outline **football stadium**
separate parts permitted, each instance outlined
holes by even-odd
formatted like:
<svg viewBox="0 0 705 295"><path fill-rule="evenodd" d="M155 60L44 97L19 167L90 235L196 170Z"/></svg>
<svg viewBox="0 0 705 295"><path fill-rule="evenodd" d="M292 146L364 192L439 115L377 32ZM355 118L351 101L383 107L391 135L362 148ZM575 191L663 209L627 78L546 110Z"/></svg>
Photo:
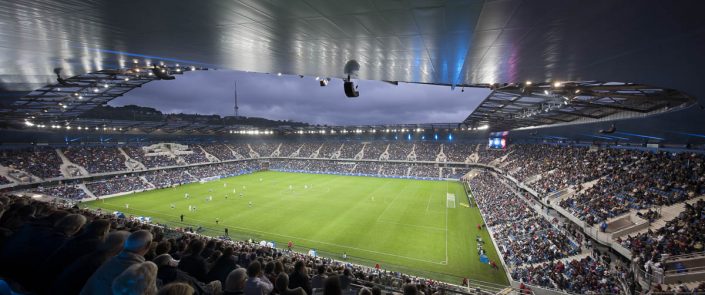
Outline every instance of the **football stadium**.
<svg viewBox="0 0 705 295"><path fill-rule="evenodd" d="M128 1L7 0L0 7L0 294L326 295L705 294L705 21L703 1L395 0L365 1L278 0Z"/></svg>

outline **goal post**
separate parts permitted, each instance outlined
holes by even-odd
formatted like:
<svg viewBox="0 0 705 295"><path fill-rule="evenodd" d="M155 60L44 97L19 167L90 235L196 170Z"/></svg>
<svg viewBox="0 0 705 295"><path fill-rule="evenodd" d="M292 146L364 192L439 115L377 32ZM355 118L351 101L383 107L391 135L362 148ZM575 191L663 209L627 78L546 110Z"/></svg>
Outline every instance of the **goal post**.
<svg viewBox="0 0 705 295"><path fill-rule="evenodd" d="M456 198L455 194L449 193L447 193L447 208L456 208Z"/></svg>

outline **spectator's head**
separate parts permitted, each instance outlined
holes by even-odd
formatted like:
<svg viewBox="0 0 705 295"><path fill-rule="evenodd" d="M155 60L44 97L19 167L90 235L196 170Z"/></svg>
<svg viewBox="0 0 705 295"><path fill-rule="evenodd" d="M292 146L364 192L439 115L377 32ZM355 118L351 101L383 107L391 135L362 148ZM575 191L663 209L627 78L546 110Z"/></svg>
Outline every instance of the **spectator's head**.
<svg viewBox="0 0 705 295"><path fill-rule="evenodd" d="M204 249L204 243L202 240L198 239L194 239L189 243L188 250L190 254L195 255L200 255Z"/></svg>
<svg viewBox="0 0 705 295"><path fill-rule="evenodd" d="M225 287L225 291L230 292L235 292L240 291L244 289L248 274L246 272L244 268L238 268L231 271L228 275L226 281ZM248 270L249 272L249 267Z"/></svg>
<svg viewBox="0 0 705 295"><path fill-rule="evenodd" d="M174 260L169 254L161 254L153 259L153 262L159 267L177 267L178 265L178 261Z"/></svg>
<svg viewBox="0 0 705 295"><path fill-rule="evenodd" d="M155 250L155 255L159 255L163 254L170 253L171 249L171 245L169 241L164 240L160 242L159 242L156 247Z"/></svg>
<svg viewBox="0 0 705 295"><path fill-rule="evenodd" d="M89 236L98 238L99 239L103 239L107 234L110 229L110 221L106 219L96 219L86 226L85 230L85 234Z"/></svg>
<svg viewBox="0 0 705 295"><path fill-rule="evenodd" d="M364 287L359 290L358 295L373 295L371 291L369 291L371 290L365 287Z"/></svg>
<svg viewBox="0 0 705 295"><path fill-rule="evenodd" d="M289 278L287 274L283 272L277 276L275 283L275 288L279 293L280 294L287 294L289 283Z"/></svg>
<svg viewBox="0 0 705 295"><path fill-rule="evenodd" d="M374 286L371 291L372 295L382 295L382 291L381 290L378 286Z"/></svg>
<svg viewBox="0 0 705 295"><path fill-rule="evenodd" d="M342 293L341 284L338 276L336 275L332 275L325 280L324 285L324 295L341 295Z"/></svg>
<svg viewBox="0 0 705 295"><path fill-rule="evenodd" d="M418 292L417 289L416 285L409 283L408 283L403 286L403 294L406 295L417 295Z"/></svg>
<svg viewBox="0 0 705 295"><path fill-rule="evenodd" d="M183 283L171 283L167 285L166 285L159 289L159 290L157 294L160 295L192 295L196 292L195 291L189 284Z"/></svg>
<svg viewBox="0 0 705 295"><path fill-rule="evenodd" d="M274 273L277 274L284 272L284 265L281 260L277 260L275 263L275 268Z"/></svg>
<svg viewBox="0 0 705 295"><path fill-rule="evenodd" d="M326 271L326 269L325 265L321 264L317 266L317 272L319 275L323 275Z"/></svg>
<svg viewBox="0 0 705 295"><path fill-rule="evenodd" d="M55 223L54 228L58 231L68 236L72 236L80 230L82 226L86 223L86 217L82 215L78 214L70 214L65 216L60 219Z"/></svg>
<svg viewBox="0 0 705 295"><path fill-rule="evenodd" d="M227 258L231 258L232 257L234 253L234 249L232 247L228 247L224 249L221 257Z"/></svg>
<svg viewBox="0 0 705 295"><path fill-rule="evenodd" d="M157 267L154 263L147 261L147 262L136 264L129 267L114 279L112 285L112 293L118 295L134 295L141 294L152 295L157 293L156 283Z"/></svg>
<svg viewBox="0 0 705 295"><path fill-rule="evenodd" d="M273 274L275 265L276 264L272 261L270 261L265 264L264 273L267 275Z"/></svg>
<svg viewBox="0 0 705 295"><path fill-rule="evenodd" d="M110 233L109 233L101 245L98 246L98 250L105 253L108 253L109 256L112 256L120 252L123 248L125 242L130 234L129 232L125 231L115 231Z"/></svg>
<svg viewBox="0 0 705 295"><path fill-rule="evenodd" d="M294 265L294 269L296 272L304 274L305 272L305 265L303 261L301 260L297 260Z"/></svg>
<svg viewBox="0 0 705 295"><path fill-rule="evenodd" d="M261 265L259 261L255 260L256 261L251 262L247 269L247 273L248 277L252 277L252 278L256 277L260 275L262 270L261 269Z"/></svg>
<svg viewBox="0 0 705 295"><path fill-rule="evenodd" d="M124 244L124 250L130 252L137 253L135 254L143 255L149 251L152 240L152 235L149 231L145 230L139 230L130 234L130 235L127 239Z"/></svg>

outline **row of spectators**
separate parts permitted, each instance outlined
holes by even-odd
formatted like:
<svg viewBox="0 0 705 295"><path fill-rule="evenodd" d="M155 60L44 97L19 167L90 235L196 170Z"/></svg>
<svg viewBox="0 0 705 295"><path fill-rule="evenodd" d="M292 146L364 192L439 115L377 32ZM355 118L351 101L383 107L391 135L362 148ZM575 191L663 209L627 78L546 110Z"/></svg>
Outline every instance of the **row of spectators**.
<svg viewBox="0 0 705 295"><path fill-rule="evenodd" d="M7 167L20 170L25 171L37 177L45 179L61 177L62 175L60 168L62 161L54 148L48 147L34 147L32 148L4 150L0 151L0 164Z"/></svg>
<svg viewBox="0 0 705 295"><path fill-rule="evenodd" d="M276 150L279 145L278 143L261 143L257 144L251 144L251 146L255 146L256 148L256 152L258 153L260 157L270 157Z"/></svg>
<svg viewBox="0 0 705 295"><path fill-rule="evenodd" d="M390 143L386 142L383 142L375 141L373 142L368 142L365 146L363 159L376 160L380 159L381 155L385 152Z"/></svg>
<svg viewBox="0 0 705 295"><path fill-rule="evenodd" d="M564 263L561 261L553 261L538 265L520 268L516 268L511 271L512 279L528 284L555 289L559 289L565 291L576 294L619 294L623 293L619 285L619 272L610 270L609 262L604 261L599 257L588 256L578 260L574 259Z"/></svg>
<svg viewBox="0 0 705 295"><path fill-rule="evenodd" d="M378 162L352 162L332 161L310 160L303 160L279 159L270 161L270 169L316 172L321 173L347 173L373 175L388 176L402 176L434 178L439 178L439 168L434 165L424 164L402 163Z"/></svg>
<svg viewBox="0 0 705 295"><path fill-rule="evenodd" d="M57 208L52 204L35 201L28 198L12 198L0 196L0 262L0 276L22 293L47 294L177 294L230 294L259 295L268 294L311 295L317 290L327 295L353 294L378 295L383 288L410 295L432 294L450 289L458 293L459 288L439 282L373 268L280 250L249 242L210 238L173 229L143 224L133 220L74 208Z"/></svg>
<svg viewBox="0 0 705 295"><path fill-rule="evenodd" d="M279 147L279 157L288 157L293 156L298 150L299 152L298 157L306 157L310 156L311 152L310 151L307 155L305 152L301 152L303 149L305 144L290 144L282 143Z"/></svg>
<svg viewBox="0 0 705 295"><path fill-rule="evenodd" d="M140 174L156 188L170 187L174 185L184 184L194 182L204 178L219 176L229 176L259 170L260 163L255 161L248 161L244 162L234 162L222 163L152 171ZM126 175L124 176L118 176L99 181L95 181L86 183L86 187L97 196L101 196L137 190L151 189L151 186L145 183L138 177L133 175ZM62 185L45 187L40 186L28 191L32 192L60 198L78 200L89 197L79 186L73 185Z"/></svg>
<svg viewBox="0 0 705 295"><path fill-rule="evenodd" d="M446 157L447 161L452 162L465 162L468 158L474 151L477 145L465 144L443 144L443 153Z"/></svg>
<svg viewBox="0 0 705 295"><path fill-rule="evenodd" d="M634 152L631 157L633 161L627 165L622 164L615 168L613 172L600 179L595 185L574 196L561 201L559 205L571 211L575 215L589 224L595 224L600 223L607 219L621 215L631 210L646 209L655 206L672 205L705 194L705 157L701 154L680 153L678 154L666 153Z"/></svg>
<svg viewBox="0 0 705 295"><path fill-rule="evenodd" d="M409 164L410 168L408 176L421 177L431 177L438 178L439 176L439 168L434 165L414 164Z"/></svg>
<svg viewBox="0 0 705 295"><path fill-rule="evenodd" d="M362 143L350 142L345 142L340 150L340 154L339 158L346 159L353 159L362 151L363 145Z"/></svg>
<svg viewBox="0 0 705 295"><path fill-rule="evenodd" d="M114 176L115 177L95 182L86 183L86 187L96 196L103 196L126 192L149 189L150 187L139 177L127 175Z"/></svg>
<svg viewBox="0 0 705 295"><path fill-rule="evenodd" d="M625 272L611 271L609 257L603 258L598 255L594 257L589 256L579 259L573 259L563 263L564 259L579 253L581 248L565 232L554 226L558 220L549 220L535 212L528 204L489 173L483 173L470 180L473 195L484 217L507 264L512 267L511 272L512 279L531 285L551 288L578 294L622 294L618 278Z"/></svg>
<svg viewBox="0 0 705 295"><path fill-rule="evenodd" d="M459 179L461 178L468 173L472 169L468 168L443 168L442 170L442 174L443 178L452 178Z"/></svg>
<svg viewBox="0 0 705 295"><path fill-rule="evenodd" d="M0 176L0 185L4 185L12 183L12 181L11 181L5 177L1 175Z"/></svg>
<svg viewBox="0 0 705 295"><path fill-rule="evenodd" d="M159 170L144 174L145 179L155 186L157 188L172 187L170 186L189 183L196 181L196 180L193 176L189 174L186 168L177 168L171 169Z"/></svg>
<svg viewBox="0 0 705 295"><path fill-rule="evenodd" d="M138 161L142 163L146 168L150 168L165 167L174 166L178 165L176 158L165 154L149 153L149 156L142 146L123 146L122 148L129 157Z"/></svg>
<svg viewBox="0 0 705 295"><path fill-rule="evenodd" d="M634 237L628 237L623 240L618 240L623 246L631 250L634 256L639 257L640 261L645 263L640 265L643 269L651 270L649 266L661 260L662 256L667 255L671 256L705 251L705 237L705 201L700 200L694 204L685 203L685 210L675 218L667 222L665 226L655 231L650 231L638 235Z"/></svg>
<svg viewBox="0 0 705 295"><path fill-rule="evenodd" d="M189 148L190 153L184 154L179 154L179 158L180 157L188 164L192 164L205 163L210 162L203 151L199 146L195 145Z"/></svg>
<svg viewBox="0 0 705 295"><path fill-rule="evenodd" d="M231 160L235 160L236 158L233 152L224 144L201 144L200 147L204 149L208 153L214 156L220 160L223 161Z"/></svg>
<svg viewBox="0 0 705 295"><path fill-rule="evenodd" d="M493 231L495 240L506 264L511 267L559 259L580 253L580 247L558 228L554 227L555 221L550 222L542 216L537 214L530 206L490 173L481 173L470 180L470 186L474 197L479 208L482 212L487 226Z"/></svg>
<svg viewBox="0 0 705 295"><path fill-rule="evenodd" d="M408 160L408 157L411 152L413 148L413 144L408 142L395 142L390 144L387 151L389 156L389 160Z"/></svg>
<svg viewBox="0 0 705 295"><path fill-rule="evenodd" d="M248 144L228 144L228 146L231 150L235 152L237 158L251 158L251 152L250 148Z"/></svg>
<svg viewBox="0 0 705 295"><path fill-rule="evenodd" d="M90 174L121 171L127 170L126 159L123 154L119 152L117 148L113 146L109 147L99 146L72 146L63 150L63 154L72 162L85 168Z"/></svg>
<svg viewBox="0 0 705 295"><path fill-rule="evenodd" d="M297 149L298 153L297 157L305 158L309 158L313 156L316 151L318 151L318 150L321 145L322 144L314 143L304 143ZM286 157L286 154L282 154L283 157ZM294 155L294 152L292 152L292 153L288 155ZM290 145L293 146L295 145Z"/></svg>
<svg viewBox="0 0 705 295"><path fill-rule="evenodd" d="M416 155L416 160L435 161L440 149L441 144L433 142L420 142L416 143L400 142L372 142L368 143L348 142L324 142L322 143L264 143L242 144L218 144L214 143L191 146L190 150L194 153L178 155L189 164L209 162L204 151L214 156L222 161L240 158L252 158L254 154L250 147L261 157L269 157L279 147L279 157L288 157L298 151L298 157L310 157L318 150L317 158L330 158L338 152L341 159L353 159L364 147L364 159L379 159L386 149L389 153L389 160L406 160L413 149ZM62 176L60 169L62 160L52 147L36 147L31 149L3 150L0 164L16 169L28 172L40 178L53 178ZM90 173L99 173L125 171L129 168L126 165L127 158L114 146L74 146L63 149L64 155L72 162L83 167ZM177 157L159 150L148 150L149 146L137 145L120 146L129 157L141 163L147 168L178 166ZM461 161L465 158L473 146L462 144L444 144L444 152L450 161Z"/></svg>
<svg viewBox="0 0 705 295"><path fill-rule="evenodd" d="M63 184L65 185L49 186L47 187L43 186L39 186L31 190L31 192L44 195L66 199L75 200L80 200L88 197L85 191L77 185L73 184Z"/></svg>
<svg viewBox="0 0 705 295"><path fill-rule="evenodd" d="M186 168L181 168L187 170L189 174L197 179L200 179L218 176L230 176L244 173L259 170L260 168L260 163L256 161L246 161L242 162L235 162L219 163L206 165L194 166Z"/></svg>
<svg viewBox="0 0 705 295"><path fill-rule="evenodd" d="M342 147L342 144L338 142L329 142L331 143L322 144L319 150L319 152L317 158L329 159L333 157Z"/></svg>
<svg viewBox="0 0 705 295"><path fill-rule="evenodd" d="M416 142L414 145L414 153L417 161L436 161L437 156L440 152L440 144L431 142Z"/></svg>

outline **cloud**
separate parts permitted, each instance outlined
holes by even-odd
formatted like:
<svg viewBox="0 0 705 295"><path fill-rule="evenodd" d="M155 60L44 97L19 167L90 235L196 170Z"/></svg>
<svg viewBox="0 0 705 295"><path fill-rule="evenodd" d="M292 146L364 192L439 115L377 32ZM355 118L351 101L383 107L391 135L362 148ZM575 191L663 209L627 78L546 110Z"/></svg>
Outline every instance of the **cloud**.
<svg viewBox="0 0 705 295"><path fill-rule="evenodd" d="M188 72L172 81L155 81L114 100L110 104L116 106L132 104L156 108L167 113L186 113L234 115L234 85L237 80L238 103L240 115L280 120L294 120L316 124L339 125L354 125L408 123L450 123L463 121L490 92L486 89L469 88L462 92L457 87L453 92L448 86L439 86L401 83L397 86L378 81L357 81L361 95L357 98L346 98L343 92L342 81L338 79L332 80L327 87L320 87L312 77L304 77L284 75L280 76L265 74L215 70L216 71Z"/></svg>

